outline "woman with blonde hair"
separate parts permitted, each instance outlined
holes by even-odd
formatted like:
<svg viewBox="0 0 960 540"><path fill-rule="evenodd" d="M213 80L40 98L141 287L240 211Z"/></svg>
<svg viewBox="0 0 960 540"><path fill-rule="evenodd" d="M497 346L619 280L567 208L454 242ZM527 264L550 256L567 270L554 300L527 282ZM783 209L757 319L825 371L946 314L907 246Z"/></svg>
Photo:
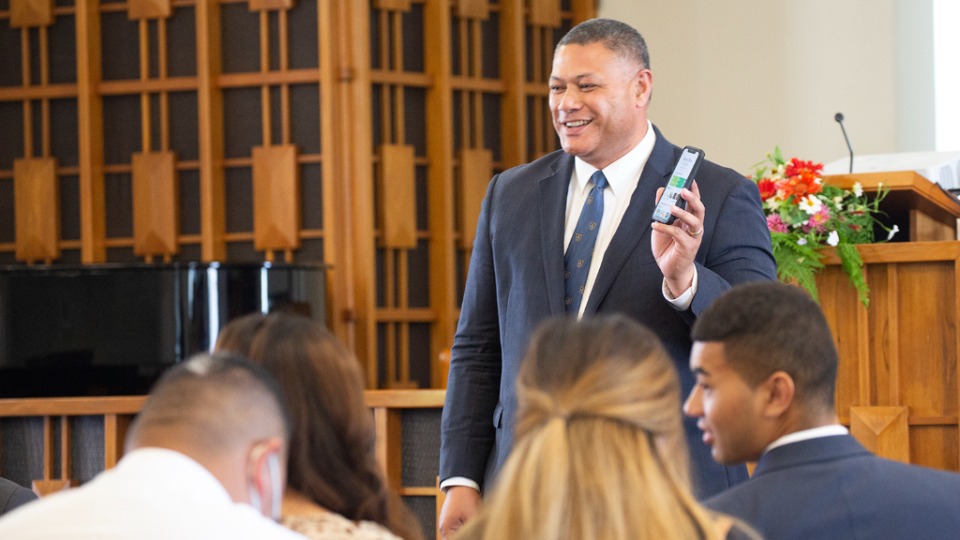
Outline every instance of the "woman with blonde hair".
<svg viewBox="0 0 960 540"><path fill-rule="evenodd" d="M419 540L422 536L419 526L397 495L390 492L375 456L373 418L364 401L362 375L356 358L325 327L310 318L275 312L265 317L258 314L246 316L228 324L217 341L217 348L244 354L267 370L277 380L286 400L292 428L287 469L287 486L282 505L282 523L310 538L342 538L380 540L401 538Z"/></svg>
<svg viewBox="0 0 960 540"><path fill-rule="evenodd" d="M622 315L577 320L573 318L552 319L543 324L534 335L518 376L517 442L480 514L463 529L461 538L492 539L513 538L536 539L724 539L732 521L699 506L691 492L686 444L682 427L680 390L677 374L658 338L648 329Z"/></svg>

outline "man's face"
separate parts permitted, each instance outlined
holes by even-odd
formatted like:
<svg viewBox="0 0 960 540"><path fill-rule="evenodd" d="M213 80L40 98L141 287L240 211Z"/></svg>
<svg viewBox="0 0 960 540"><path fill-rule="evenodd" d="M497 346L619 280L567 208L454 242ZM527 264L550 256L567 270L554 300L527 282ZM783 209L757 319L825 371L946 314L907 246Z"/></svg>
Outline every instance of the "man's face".
<svg viewBox="0 0 960 540"><path fill-rule="evenodd" d="M647 130L646 106L649 100L652 79L650 71L614 53L600 42L584 45L565 45L556 50L550 81L550 106L554 127L566 152L579 157L595 167L602 169L625 154L640 142Z"/></svg>
<svg viewBox="0 0 960 540"><path fill-rule="evenodd" d="M710 446L713 459L722 464L734 464L757 459L766 445L762 435L764 398L762 384L754 389L727 363L722 342L697 342L693 344L689 366L696 376L696 384L684 405L684 412L689 416L698 418L697 426L703 431L703 442Z"/></svg>

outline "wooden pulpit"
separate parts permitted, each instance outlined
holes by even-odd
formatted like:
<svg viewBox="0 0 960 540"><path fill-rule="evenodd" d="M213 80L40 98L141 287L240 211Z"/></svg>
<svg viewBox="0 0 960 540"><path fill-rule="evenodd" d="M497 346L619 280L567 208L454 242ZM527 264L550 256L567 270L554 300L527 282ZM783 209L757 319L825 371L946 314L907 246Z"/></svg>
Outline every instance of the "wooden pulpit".
<svg viewBox="0 0 960 540"><path fill-rule="evenodd" d="M890 224L896 224L901 231L892 242L857 246L863 258L871 302L868 308L861 304L832 250L826 251L826 268L816 277L821 305L833 332L840 356L837 390L837 410L841 419L865 445L885 457L960 472L960 394L957 389L960 378L960 277L960 244L957 240L957 220L960 216L960 200L913 171L825 176L826 183L850 189L858 181L867 193L876 193L880 185L890 190L880 206ZM906 430L889 428L905 424Z"/></svg>

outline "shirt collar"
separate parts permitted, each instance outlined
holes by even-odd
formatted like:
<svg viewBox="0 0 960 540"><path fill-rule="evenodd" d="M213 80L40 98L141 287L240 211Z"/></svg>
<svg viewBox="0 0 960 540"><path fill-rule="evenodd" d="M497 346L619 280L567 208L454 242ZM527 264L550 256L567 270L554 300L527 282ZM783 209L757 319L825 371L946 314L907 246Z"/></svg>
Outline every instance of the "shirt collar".
<svg viewBox="0 0 960 540"><path fill-rule="evenodd" d="M845 435L849 433L846 428L838 424L834 424L795 432L782 436L771 443L764 449L763 454L764 454L775 448L789 444L817 438L830 436Z"/></svg>
<svg viewBox="0 0 960 540"><path fill-rule="evenodd" d="M613 194L631 193L636 186L643 169L651 154L656 141L656 136L651 122L647 119L647 132L641 141L626 154L603 169L604 175ZM590 178L597 168L576 157L575 162L575 180L577 184L577 192L583 192L587 188Z"/></svg>

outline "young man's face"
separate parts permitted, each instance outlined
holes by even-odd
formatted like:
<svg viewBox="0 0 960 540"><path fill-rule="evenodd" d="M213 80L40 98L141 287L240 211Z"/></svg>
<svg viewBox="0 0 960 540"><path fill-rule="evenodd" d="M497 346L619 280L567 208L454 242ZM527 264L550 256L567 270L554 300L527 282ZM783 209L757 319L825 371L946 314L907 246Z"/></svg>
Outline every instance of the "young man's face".
<svg viewBox="0 0 960 540"><path fill-rule="evenodd" d="M689 366L696 376L697 382L684 405L684 412L689 416L698 418L697 426L703 431L703 442L711 447L712 458L720 464L734 464L757 459L767 444L760 432L763 422L763 407L765 402L763 385L753 388L727 363L723 344L719 342L697 342L693 344Z"/></svg>

